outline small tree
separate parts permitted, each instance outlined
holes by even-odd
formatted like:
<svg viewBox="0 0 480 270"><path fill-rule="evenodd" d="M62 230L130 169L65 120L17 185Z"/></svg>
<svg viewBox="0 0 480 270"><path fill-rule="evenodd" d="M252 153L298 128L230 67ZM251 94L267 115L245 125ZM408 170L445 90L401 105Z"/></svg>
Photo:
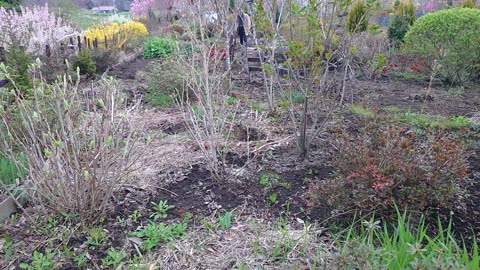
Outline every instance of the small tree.
<svg viewBox="0 0 480 270"><path fill-rule="evenodd" d="M366 30L368 26L368 10L367 5L362 1L364 0L357 0L352 7L351 11L348 13L347 20L347 30L351 33L355 33L362 32L366 31Z"/></svg>

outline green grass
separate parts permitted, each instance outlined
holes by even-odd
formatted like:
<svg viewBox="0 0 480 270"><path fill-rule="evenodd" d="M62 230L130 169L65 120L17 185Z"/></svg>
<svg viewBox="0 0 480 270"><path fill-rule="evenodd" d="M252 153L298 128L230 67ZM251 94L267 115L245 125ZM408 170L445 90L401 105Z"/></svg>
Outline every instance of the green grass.
<svg viewBox="0 0 480 270"><path fill-rule="evenodd" d="M145 96L145 101L149 104L155 107L162 107L172 105L174 102L174 98L168 95L160 93L151 92L147 92Z"/></svg>
<svg viewBox="0 0 480 270"><path fill-rule="evenodd" d="M349 106L350 111L355 114L364 117L369 118L375 116L375 113L365 106L360 104L353 104Z"/></svg>
<svg viewBox="0 0 480 270"><path fill-rule="evenodd" d="M305 95L300 91L292 91L288 93L287 93L279 100L278 104L280 108L288 108L290 105L301 104L303 103L305 99Z"/></svg>
<svg viewBox="0 0 480 270"><path fill-rule="evenodd" d="M368 220L363 220L360 229L352 225L348 231L338 236L336 241L339 247L339 254L334 263L345 269L387 269L391 270L410 269L480 269L480 261L476 239L472 240L473 245L470 251L463 245L458 245L453 236L450 225L446 229L438 222L436 235L431 236L427 235L428 228L422 216L417 226L413 227L410 217L397 211L397 223L390 227L386 222L380 227L380 221Z"/></svg>
<svg viewBox="0 0 480 270"><path fill-rule="evenodd" d="M17 160L19 163L18 167L14 160L7 158L0 154L0 179L5 185L9 186L17 184L17 179L22 179L26 177L26 160L25 156L21 155L18 156Z"/></svg>
<svg viewBox="0 0 480 270"><path fill-rule="evenodd" d="M396 119L400 122L407 124L418 129L438 128L443 129L458 129L471 126L473 123L469 119L462 116L458 116L447 118L442 116L425 114L412 112L408 109L407 111L394 114Z"/></svg>
<svg viewBox="0 0 480 270"><path fill-rule="evenodd" d="M458 96L459 95L463 95L465 93L465 89L462 87L451 87L448 89L448 93L452 95Z"/></svg>

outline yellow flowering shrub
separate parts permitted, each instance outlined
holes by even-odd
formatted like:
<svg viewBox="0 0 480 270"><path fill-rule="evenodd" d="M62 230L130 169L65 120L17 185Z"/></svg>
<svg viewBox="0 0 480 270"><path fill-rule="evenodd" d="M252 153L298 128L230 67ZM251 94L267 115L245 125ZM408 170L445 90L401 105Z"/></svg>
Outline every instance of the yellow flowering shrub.
<svg viewBox="0 0 480 270"><path fill-rule="evenodd" d="M105 46L104 41L106 36L109 48L110 47L120 48L124 45L130 40L144 37L148 35L148 31L145 25L139 22L133 21L122 23L122 24L115 22L95 26L90 28L85 31L85 36L93 42L97 38L100 46Z"/></svg>

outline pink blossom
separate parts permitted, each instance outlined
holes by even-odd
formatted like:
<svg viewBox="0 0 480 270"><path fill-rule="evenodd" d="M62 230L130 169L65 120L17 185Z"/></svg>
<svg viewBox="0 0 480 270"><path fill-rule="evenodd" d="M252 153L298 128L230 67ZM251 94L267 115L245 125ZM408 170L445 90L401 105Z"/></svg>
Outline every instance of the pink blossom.
<svg viewBox="0 0 480 270"><path fill-rule="evenodd" d="M427 13L428 12L433 12L435 9L435 5L434 0L429 0L423 7L423 11Z"/></svg>
<svg viewBox="0 0 480 270"><path fill-rule="evenodd" d="M142 17L148 15L148 14L153 6L154 4L154 0L134 0L131 4L130 9L130 13L135 17Z"/></svg>

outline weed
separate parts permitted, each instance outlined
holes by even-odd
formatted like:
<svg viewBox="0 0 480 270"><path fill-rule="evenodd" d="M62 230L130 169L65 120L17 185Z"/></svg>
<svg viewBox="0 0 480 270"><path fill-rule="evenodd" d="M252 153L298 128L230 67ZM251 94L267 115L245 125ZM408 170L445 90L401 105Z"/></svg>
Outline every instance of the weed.
<svg viewBox="0 0 480 270"><path fill-rule="evenodd" d="M366 106L358 104L353 104L349 106L350 111L355 114L361 116L361 117L370 118L375 116L375 113L366 107Z"/></svg>
<svg viewBox="0 0 480 270"><path fill-rule="evenodd" d="M124 250L117 251L115 248L111 247L111 248L107 250L107 256L100 261L102 261L102 265L106 266L110 266L114 269L118 269L123 259L124 260L126 257L126 255Z"/></svg>
<svg viewBox="0 0 480 270"><path fill-rule="evenodd" d="M116 222L120 225L125 225L127 222L125 218L118 216L116 218Z"/></svg>
<svg viewBox="0 0 480 270"><path fill-rule="evenodd" d="M149 104L155 107L161 107L168 106L174 104L174 98L166 94L161 93L153 92L150 91L145 94L145 101Z"/></svg>
<svg viewBox="0 0 480 270"><path fill-rule="evenodd" d="M10 260L11 257L13 253L15 245L13 241L10 236L6 235L4 235L0 240L0 253L4 253L4 257L6 261Z"/></svg>
<svg viewBox="0 0 480 270"><path fill-rule="evenodd" d="M424 130L429 128L452 129L458 129L471 126L472 122L468 119L462 116L458 116L450 118L447 118L440 116L411 112L409 108L405 113L396 114L396 118L399 122L407 124L419 130Z"/></svg>
<svg viewBox="0 0 480 270"><path fill-rule="evenodd" d="M252 111L259 111L264 110L264 105L255 101L251 101L250 104Z"/></svg>
<svg viewBox="0 0 480 270"><path fill-rule="evenodd" d="M37 251L34 251L33 255L33 259L31 263L22 263L18 266L23 269L32 270L50 270L55 268L55 264L53 261L54 256L55 258L55 253L53 253L47 252L44 256L44 254Z"/></svg>
<svg viewBox="0 0 480 270"><path fill-rule="evenodd" d="M16 213L14 213L10 215L9 220L13 223L15 223L18 219L18 214Z"/></svg>
<svg viewBox="0 0 480 270"><path fill-rule="evenodd" d="M142 216L142 215L139 210L135 210L130 216L130 218L131 218L133 222L138 222Z"/></svg>
<svg viewBox="0 0 480 270"><path fill-rule="evenodd" d="M80 267L84 267L86 265L87 261L87 256L86 258L87 251L84 251L78 255L73 257L73 260L76 265L76 266Z"/></svg>
<svg viewBox="0 0 480 270"><path fill-rule="evenodd" d="M93 249L97 247L100 247L106 244L108 237L105 231L100 227L96 227L91 229L90 228L89 235L85 243L90 246L90 249Z"/></svg>
<svg viewBox="0 0 480 270"><path fill-rule="evenodd" d="M227 97L226 103L230 106L234 105L238 103L238 99L234 97L228 96L230 97Z"/></svg>
<svg viewBox="0 0 480 270"><path fill-rule="evenodd" d="M164 200L162 201L157 202L159 203L151 202L152 206L153 205L152 209L154 212L151 216L150 214L150 218L154 218L154 220L156 220L160 218L167 218L168 214L166 213L171 209L175 207L171 205L168 205L168 201L166 200Z"/></svg>
<svg viewBox="0 0 480 270"><path fill-rule="evenodd" d="M218 222L223 230L229 230L232 226L232 213L230 212L226 212L225 214L220 217L219 216Z"/></svg>
<svg viewBox="0 0 480 270"><path fill-rule="evenodd" d="M267 174L263 174L260 178L259 182L261 186L262 185L265 189L268 185L269 187L270 181L269 176Z"/></svg>
<svg viewBox="0 0 480 270"><path fill-rule="evenodd" d="M463 87L451 87L448 89L448 93L452 95L458 96L459 95L463 95L465 92L465 88Z"/></svg>
<svg viewBox="0 0 480 270"><path fill-rule="evenodd" d="M20 180L25 178L27 173L26 170L27 161L24 155L18 155L16 161L8 158L4 156L0 153L0 181L8 187L18 185Z"/></svg>
<svg viewBox="0 0 480 270"><path fill-rule="evenodd" d="M262 173L259 180L259 184L263 186L266 192L277 187L281 187L286 189L290 189L291 185L287 182L286 181L282 181L281 176L275 173L271 172L265 172L263 173Z"/></svg>
<svg viewBox="0 0 480 270"><path fill-rule="evenodd" d="M146 250L150 250L158 246L162 242L168 242L174 239L182 237L185 233L187 225L183 223L178 224L166 225L162 223L158 223L150 222L147 226L133 233L133 235L137 237L142 238L142 249Z"/></svg>
<svg viewBox="0 0 480 270"><path fill-rule="evenodd" d="M289 105L302 104L303 104L305 100L305 96L303 92L299 91L289 91L285 96L281 98L280 102L278 103L280 108L287 108L291 106Z"/></svg>
<svg viewBox="0 0 480 270"><path fill-rule="evenodd" d="M210 222L207 218L203 217L200 220L201 223L206 230L211 231L215 230L217 228L217 224Z"/></svg>
<svg viewBox="0 0 480 270"><path fill-rule="evenodd" d="M186 223L185 224L189 222L192 218L193 216L194 215L189 212L188 212L184 214L182 218L182 223Z"/></svg>
<svg viewBox="0 0 480 270"><path fill-rule="evenodd" d="M276 204L278 203L277 193L273 193L268 196L269 203Z"/></svg>
<svg viewBox="0 0 480 270"><path fill-rule="evenodd" d="M348 231L337 236L336 242L340 249L333 261L333 266L339 267L343 269L431 269L434 265L436 269L477 269L480 262L476 240L469 257L467 249L458 245L453 236L450 225L445 229L438 221L438 233L432 237L427 236L427 226L422 216L416 228L412 226L411 219L406 213L402 214L397 210L396 225L391 228L385 222L382 228L379 221L369 220L362 220L360 229L352 223Z"/></svg>

